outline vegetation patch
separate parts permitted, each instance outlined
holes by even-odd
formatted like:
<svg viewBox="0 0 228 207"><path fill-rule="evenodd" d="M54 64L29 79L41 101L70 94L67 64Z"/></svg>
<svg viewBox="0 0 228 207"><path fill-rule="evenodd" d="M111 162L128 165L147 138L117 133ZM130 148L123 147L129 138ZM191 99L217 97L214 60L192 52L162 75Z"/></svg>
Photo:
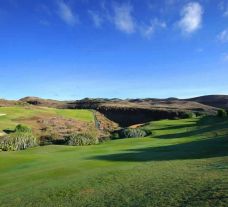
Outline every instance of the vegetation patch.
<svg viewBox="0 0 228 207"><path fill-rule="evenodd" d="M125 129L118 130L112 133L112 139L127 138L136 138L145 137L151 133L147 131L140 128L123 128Z"/></svg>
<svg viewBox="0 0 228 207"><path fill-rule="evenodd" d="M95 137L88 134L72 134L67 140L67 144L71 146L81 146L92 145L97 144L99 143L98 138Z"/></svg>
<svg viewBox="0 0 228 207"><path fill-rule="evenodd" d="M217 113L217 116L220 117L227 117L227 111L223 109L219 109Z"/></svg>
<svg viewBox="0 0 228 207"><path fill-rule="evenodd" d="M30 132L19 132L15 131L17 132L8 135L0 139L0 149L3 151L14 151L23 150L32 147L37 146L38 144L37 138Z"/></svg>
<svg viewBox="0 0 228 207"><path fill-rule="evenodd" d="M19 124L19 125L16 126L15 131L16 132L27 133L31 133L32 131L32 129L24 125Z"/></svg>

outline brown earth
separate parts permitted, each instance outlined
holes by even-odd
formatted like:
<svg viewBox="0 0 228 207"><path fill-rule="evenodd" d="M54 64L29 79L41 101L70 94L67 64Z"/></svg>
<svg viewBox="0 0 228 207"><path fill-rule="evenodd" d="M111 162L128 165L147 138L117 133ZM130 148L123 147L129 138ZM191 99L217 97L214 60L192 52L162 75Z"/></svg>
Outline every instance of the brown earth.
<svg viewBox="0 0 228 207"><path fill-rule="evenodd" d="M45 141L50 141L58 143L59 142L64 141L66 137L70 136L72 134L77 133L90 134L94 136L99 137L101 132L99 132L96 128L93 122L85 122L61 117L51 116L47 117L45 114L43 117L41 113L39 116L35 116L30 118L25 118L17 119L16 121L32 127L34 134L35 134L40 138L41 142L47 140Z"/></svg>

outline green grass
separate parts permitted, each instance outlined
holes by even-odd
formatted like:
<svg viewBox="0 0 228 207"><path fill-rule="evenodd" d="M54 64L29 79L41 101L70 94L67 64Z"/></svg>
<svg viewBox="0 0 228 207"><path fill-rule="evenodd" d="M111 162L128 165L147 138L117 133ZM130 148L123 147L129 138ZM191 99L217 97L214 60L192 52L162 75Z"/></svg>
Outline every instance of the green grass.
<svg viewBox="0 0 228 207"><path fill-rule="evenodd" d="M117 140L94 146L81 147L53 146L38 147L24 151L12 152L0 152L0 206L65 206L96 206L100 207L105 206L151 206L212 206L227 206L228 200L228 120L208 117L182 120L164 121L154 122L144 127L148 130L152 130L152 137Z"/></svg>
<svg viewBox="0 0 228 207"><path fill-rule="evenodd" d="M4 116L0 116L0 131L7 128L13 128L18 124L20 124L20 120L19 122L18 119L25 118L30 118L36 116L38 116L42 114L44 116L60 116L66 118L70 118L82 121L91 122L95 121L94 120L93 114L91 111L87 110L79 110L61 109L47 108L43 107L39 107L35 108L36 107L29 108L27 107L18 106L14 107L0 107L0 114L7 114Z"/></svg>

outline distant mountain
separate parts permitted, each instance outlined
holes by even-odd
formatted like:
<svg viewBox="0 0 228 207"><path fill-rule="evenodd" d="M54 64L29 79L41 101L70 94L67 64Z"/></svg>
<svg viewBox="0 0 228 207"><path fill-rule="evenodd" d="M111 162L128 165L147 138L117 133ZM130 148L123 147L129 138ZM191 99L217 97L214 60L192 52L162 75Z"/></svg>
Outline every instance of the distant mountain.
<svg viewBox="0 0 228 207"><path fill-rule="evenodd" d="M206 95L208 96L203 96L187 99L184 100L188 101L192 101L207 105L215 107L220 108L228 109L228 95Z"/></svg>

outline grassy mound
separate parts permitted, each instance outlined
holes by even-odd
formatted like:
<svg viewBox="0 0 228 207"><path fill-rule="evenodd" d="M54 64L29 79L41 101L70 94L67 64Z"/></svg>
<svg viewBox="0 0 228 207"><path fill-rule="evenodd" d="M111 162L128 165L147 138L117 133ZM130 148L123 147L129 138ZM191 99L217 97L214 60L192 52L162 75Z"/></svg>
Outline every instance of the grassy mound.
<svg viewBox="0 0 228 207"><path fill-rule="evenodd" d="M93 113L87 110L78 110L62 109L48 108L44 107L26 106L17 106L13 107L0 107L0 114L7 114L4 116L0 116L0 131L5 129L8 128L14 129L16 125L20 124L24 124L28 125L32 128L35 128L36 126L34 123L34 119L39 118L57 117L61 117L67 119L72 119L85 122L93 122L94 118Z"/></svg>
<svg viewBox="0 0 228 207"><path fill-rule="evenodd" d="M87 110L80 110L60 109L48 108L36 106L16 106L14 107L0 107L0 114L5 114L4 116L0 116L0 134L1 138L4 134L3 131L7 133L14 132L16 126L17 126L16 131L25 132L32 132L38 137L42 144L60 143L64 142L65 138L71 134L76 133L84 133L88 131L96 131L94 121L94 117L92 112ZM23 127L26 125L27 127Z"/></svg>

